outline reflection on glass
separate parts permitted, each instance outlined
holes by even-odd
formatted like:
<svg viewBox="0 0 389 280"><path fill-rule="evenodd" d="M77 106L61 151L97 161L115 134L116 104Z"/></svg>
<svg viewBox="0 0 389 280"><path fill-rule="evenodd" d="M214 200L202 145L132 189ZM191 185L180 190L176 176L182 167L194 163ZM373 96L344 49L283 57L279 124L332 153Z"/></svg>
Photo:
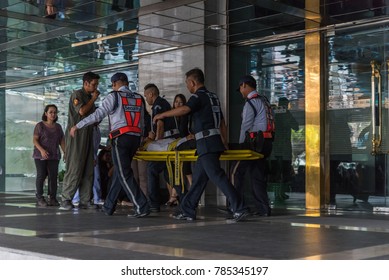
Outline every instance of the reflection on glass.
<svg viewBox="0 0 389 280"><path fill-rule="evenodd" d="M58 123L65 129L67 125L67 111L70 95L73 90L82 87L82 74L80 78L72 79L67 79L45 83L23 88L8 89L5 91L7 103L6 110L6 179L6 183L7 191L16 191L33 190L36 171L32 157L33 146L32 141L33 130L36 123L41 120L42 110L46 104L55 104L58 108ZM111 85L110 78L114 73L102 73L99 88L102 94L95 105L99 106L101 102L111 90ZM130 85L131 89L137 91L137 69L124 71L131 80ZM101 143L105 145L107 140L108 130L108 121L104 120L100 125L102 137ZM59 167L60 173L66 167L62 160Z"/></svg>
<svg viewBox="0 0 389 280"><path fill-rule="evenodd" d="M389 147L389 142L384 138L380 148L383 153L372 154L372 130L382 124L382 135L388 135L388 86L386 82L380 83L372 81L371 61L376 61L382 73L387 73L385 61L388 56L385 45L385 33L381 27L371 28L358 27L353 30L337 31L336 36L328 38L329 55L328 60L328 90L327 115L330 144L330 203L339 208L358 210L373 210L373 206L382 206L387 204L386 198L387 188L386 183L387 157L386 152ZM376 106L375 111L382 105L382 116L377 113L375 117L376 122L372 124L372 106ZM379 105L378 96L375 96L376 104L372 104L372 92L377 95L381 90L383 95L383 102Z"/></svg>
<svg viewBox="0 0 389 280"><path fill-rule="evenodd" d="M305 59L304 40L285 42L278 45L266 46L251 46L250 53L250 74L257 80L259 92L265 94L272 104L275 114L276 135L273 145L273 151L268 163L270 170L269 184L270 197L273 203L280 204L287 204L287 207L293 207L297 205L304 208L305 194L305 97L304 70L304 57Z"/></svg>

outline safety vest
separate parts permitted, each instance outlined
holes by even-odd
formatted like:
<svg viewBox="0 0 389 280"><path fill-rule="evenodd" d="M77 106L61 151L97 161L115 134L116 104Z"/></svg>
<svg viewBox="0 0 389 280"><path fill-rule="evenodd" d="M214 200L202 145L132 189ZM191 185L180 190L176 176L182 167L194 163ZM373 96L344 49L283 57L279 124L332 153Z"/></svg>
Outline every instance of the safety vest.
<svg viewBox="0 0 389 280"><path fill-rule="evenodd" d="M119 102L118 97L120 97L120 101L126 122L127 125L110 132L109 136L111 139L119 136L123 134L131 132L139 134L143 133L142 132L141 122L142 114L142 96L132 93L118 91L114 93L117 106L115 107L119 106L118 102ZM117 113L119 110L116 110Z"/></svg>
<svg viewBox="0 0 389 280"><path fill-rule="evenodd" d="M251 99L255 98L259 98L265 106L267 123L267 127L266 131L263 132L263 137L266 138L274 138L275 128L275 123L273 111L271 107L270 103L266 96L256 93L251 96L251 97L247 99L247 101L253 109L254 111L254 118L256 117L258 112L257 111L254 105L252 104Z"/></svg>

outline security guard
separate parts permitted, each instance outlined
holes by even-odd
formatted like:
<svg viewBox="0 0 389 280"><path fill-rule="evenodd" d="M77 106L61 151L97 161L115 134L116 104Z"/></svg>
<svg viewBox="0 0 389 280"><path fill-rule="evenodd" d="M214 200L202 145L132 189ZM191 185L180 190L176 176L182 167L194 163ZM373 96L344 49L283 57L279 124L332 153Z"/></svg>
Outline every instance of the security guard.
<svg viewBox="0 0 389 280"><path fill-rule="evenodd" d="M219 100L216 94L209 92L204 85L204 75L201 69L195 68L186 73L186 84L189 91L192 95L185 105L155 116L153 122L167 117L180 116L191 113L193 122L192 128L195 134L198 158L193 173L193 182L191 187L179 205L180 211L173 218L184 220L196 220L196 208L203 192L209 180L215 185L218 186L230 202L232 212L234 221L239 221L245 218L249 214L247 209L244 207L239 195L235 189L228 180L225 171L221 168L220 161L220 155L226 148L226 128Z"/></svg>
<svg viewBox="0 0 389 280"><path fill-rule="evenodd" d="M77 137L70 137L69 132L70 128L83 119L95 111L95 103L100 93L97 89L100 76L92 72L88 72L83 75L83 88L79 90L74 91L71 95L69 103L67 128L65 134L66 156L66 170L63 181L62 200L60 209L65 210L70 210L74 207L71 201L79 188L80 201L79 208L84 209L96 207L90 203L93 183L94 161L93 127L88 127L78 132Z"/></svg>
<svg viewBox="0 0 389 280"><path fill-rule="evenodd" d="M112 153L114 168L113 182L103 206L103 211L108 215L112 215L115 210L119 193L123 189L133 204L135 213L131 217L140 218L149 215L149 206L146 198L135 179L131 165L132 160L141 142L141 137L144 127L144 110L145 106L142 96L136 93L131 92L128 87L128 78L126 74L120 72L113 75L111 79L113 90L103 101L101 106L94 113L71 128L71 135L76 136L76 131L83 128L100 121L108 115L109 117L111 131L109 136L112 141Z"/></svg>
<svg viewBox="0 0 389 280"><path fill-rule="evenodd" d="M245 174L249 174L251 181L252 191L254 198L254 202L256 209L252 214L262 216L271 216L271 210L267 190L267 176L268 171L266 158L270 156L272 149L272 144L275 130L274 123L274 115L269 102L265 96L260 94L256 90L256 81L251 75L246 75L240 79L238 90L246 101L242 113L242 120L239 141L240 144L251 140L248 138L260 136L261 148L257 151L264 155L264 158L252 161L238 161L232 169L232 176L233 184L243 199L244 193L244 184Z"/></svg>
<svg viewBox="0 0 389 280"><path fill-rule="evenodd" d="M169 180L166 163L158 161L150 161L147 166L148 188L148 195L151 208L149 209L153 212L160 212L160 207L161 201L159 191L159 174L163 172L166 182L169 182ZM179 138L179 132L176 120L172 116L163 120L159 120L152 124L152 130L149 135L150 140L156 140L168 138ZM171 106L166 99L160 97L158 87L154 84L149 83L144 88L144 95L147 103L153 107L151 108L152 116L171 110Z"/></svg>

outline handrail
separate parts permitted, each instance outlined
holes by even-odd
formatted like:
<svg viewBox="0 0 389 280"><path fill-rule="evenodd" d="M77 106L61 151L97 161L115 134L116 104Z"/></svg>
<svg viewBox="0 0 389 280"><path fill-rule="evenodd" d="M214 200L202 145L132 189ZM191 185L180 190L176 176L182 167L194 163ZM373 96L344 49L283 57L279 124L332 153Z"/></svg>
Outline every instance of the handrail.
<svg viewBox="0 0 389 280"><path fill-rule="evenodd" d="M371 64L372 73L371 76L371 110L372 142L372 149L371 154L376 155L379 151L380 146L381 148L382 138L382 78L380 70L380 65L373 59L370 64ZM376 79L378 79L378 133L377 135L376 123L377 125L376 108L376 93L375 89L376 83Z"/></svg>

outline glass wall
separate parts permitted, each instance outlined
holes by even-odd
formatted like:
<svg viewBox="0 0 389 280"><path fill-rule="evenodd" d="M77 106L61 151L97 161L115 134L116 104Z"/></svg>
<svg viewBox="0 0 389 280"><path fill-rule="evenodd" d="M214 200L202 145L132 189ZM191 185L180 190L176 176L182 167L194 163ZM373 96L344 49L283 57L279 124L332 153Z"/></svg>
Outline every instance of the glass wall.
<svg viewBox="0 0 389 280"><path fill-rule="evenodd" d="M387 139L389 124L389 100L388 89L389 67L388 23L374 24L351 29L339 30L327 38L329 51L328 60L328 69L327 116L329 132L331 203L334 207L351 210L373 210L380 211L384 209L388 210L388 193L387 170L389 143Z"/></svg>
<svg viewBox="0 0 389 280"><path fill-rule="evenodd" d="M6 187L5 191L23 191L35 189L35 179L36 171L34 162L32 158L33 147L32 140L34 127L41 119L44 108L47 104L55 104L59 109L58 122L65 131L67 124L68 105L70 96L73 90L82 88L82 72L79 77L68 79L62 79L30 86L10 89L5 89L5 97L6 107L5 111L6 127L6 154L5 158L6 172ZM96 104L98 106L104 98L111 90L111 86L110 77L117 71L99 73L101 77L99 87L101 94ZM137 66L121 70L129 76L131 90L137 91L138 77ZM106 118L100 125L102 137L102 144L106 144L108 132L108 122ZM62 160L59 167L60 171L65 169L65 164Z"/></svg>
<svg viewBox="0 0 389 280"><path fill-rule="evenodd" d="M275 116L276 135L273 145L273 151L271 157L267 160L270 172L268 189L271 201L274 207L305 207L305 98L304 75L304 42L302 38L298 40L286 41L269 45L255 45L244 47L230 48L230 89L236 89L240 76L250 73L257 81L257 90L267 96L274 108ZM237 143L239 135L241 119L240 117L244 102L240 93L231 90L229 97L230 118L229 123L230 142Z"/></svg>

